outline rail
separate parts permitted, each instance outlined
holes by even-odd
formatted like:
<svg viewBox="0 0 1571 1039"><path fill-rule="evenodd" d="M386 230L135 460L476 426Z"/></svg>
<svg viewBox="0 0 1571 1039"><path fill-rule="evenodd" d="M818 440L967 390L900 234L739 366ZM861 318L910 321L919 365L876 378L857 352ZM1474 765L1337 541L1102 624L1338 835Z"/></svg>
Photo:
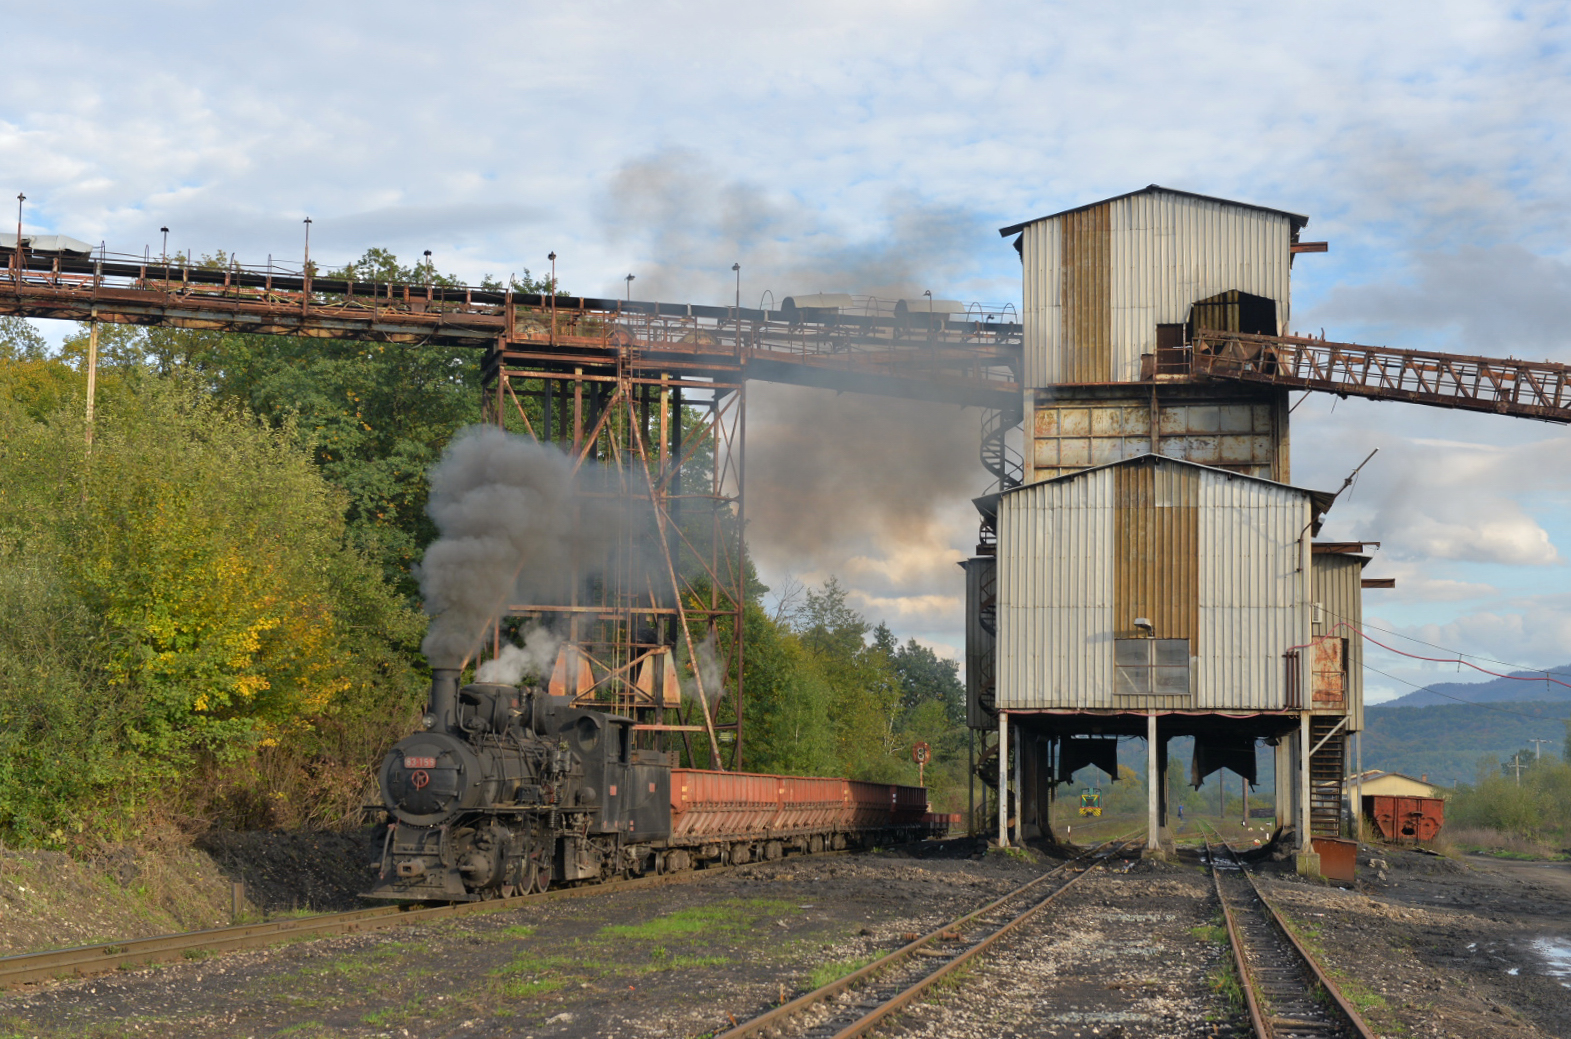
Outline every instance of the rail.
<svg viewBox="0 0 1571 1039"><path fill-rule="evenodd" d="M576 898L691 882L743 867L717 866L699 870L619 880L483 901L414 908L390 906L261 922L0 957L0 990L45 981L87 976L152 964L268 946L283 941L310 940L352 933L427 923L455 917L520 908L545 901ZM817 853L826 856L849 855L849 851Z"/></svg>
<svg viewBox="0 0 1571 1039"><path fill-rule="evenodd" d="M1203 832L1207 858L1218 899L1222 908L1237 971L1255 1036L1261 1039L1290 1039L1294 1037L1377 1039L1369 1027L1309 950L1300 942L1278 910L1261 891L1237 852L1217 835ZM1240 876L1248 886L1222 883L1223 872ZM1232 865L1218 865L1216 850L1224 849ZM1316 986L1327 998L1315 999Z"/></svg>
<svg viewBox="0 0 1571 1039"><path fill-rule="evenodd" d="M944 925L849 974L719 1034L715 1039L736 1039L763 1034L781 1035L806 1011L819 1008L852 989L864 989L871 998L830 1011L830 1016L801 1030L808 1036L847 1039L861 1036L920 997L931 986L989 948L1038 913L1090 872L1089 867L1071 875L1048 893L1002 921L992 919L1055 878L1060 878L1076 865L1106 858L1128 844L1133 834L1125 834L1063 864L979 908ZM965 928L977 925L993 928L964 946Z"/></svg>
<svg viewBox="0 0 1571 1039"><path fill-rule="evenodd" d="M1152 373L1159 379L1169 375L1210 377L1432 406L1571 423L1571 365L1360 345L1293 336L1267 336L1199 329L1191 350L1174 352L1176 359L1161 358Z"/></svg>

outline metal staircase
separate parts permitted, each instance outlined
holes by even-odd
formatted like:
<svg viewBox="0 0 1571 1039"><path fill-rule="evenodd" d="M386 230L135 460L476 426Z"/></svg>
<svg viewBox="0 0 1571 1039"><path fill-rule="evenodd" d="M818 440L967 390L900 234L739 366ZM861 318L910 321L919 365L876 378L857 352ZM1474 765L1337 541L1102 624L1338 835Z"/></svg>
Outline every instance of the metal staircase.
<svg viewBox="0 0 1571 1039"><path fill-rule="evenodd" d="M1346 731L1336 728L1344 720L1342 716L1317 715L1310 718L1310 746L1314 749L1309 764L1309 800L1311 837L1337 837L1341 835L1342 785L1345 772Z"/></svg>
<svg viewBox="0 0 1571 1039"><path fill-rule="evenodd" d="M1023 457L1007 441L1008 433L1023 422L1024 405L1022 400L1012 406L988 409L983 413L981 429L980 458L983 466L993 477L996 491L1004 491L1020 486L1023 480ZM978 550L979 554L991 554L996 550L997 534L994 518L985 515L980 524Z"/></svg>

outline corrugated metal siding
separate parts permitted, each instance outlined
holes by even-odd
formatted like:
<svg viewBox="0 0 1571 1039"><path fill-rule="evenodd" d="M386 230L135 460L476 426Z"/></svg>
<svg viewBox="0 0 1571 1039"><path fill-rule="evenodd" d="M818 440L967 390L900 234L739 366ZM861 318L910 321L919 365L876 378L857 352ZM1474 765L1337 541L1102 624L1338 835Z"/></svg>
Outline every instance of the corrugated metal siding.
<svg viewBox="0 0 1571 1039"><path fill-rule="evenodd" d="M1196 685L1196 707L1222 709L1281 709L1286 699L1283 654L1289 647L1308 641L1307 612L1302 605L1304 576L1299 571L1299 538L1310 518L1306 492L1202 470L1200 486L1199 538L1200 550L1199 598L1200 652Z"/></svg>
<svg viewBox="0 0 1571 1039"><path fill-rule="evenodd" d="M1152 621L1156 639L1190 639L1191 654L1197 652L1198 624L1197 571L1198 567L1197 512L1200 469L1153 464L1139 464L1115 468L1115 578L1114 633L1116 638L1140 638L1133 621L1139 616Z"/></svg>
<svg viewBox="0 0 1571 1039"><path fill-rule="evenodd" d="M1365 559L1352 555L1329 554L1313 556L1311 600L1321 604L1325 615L1324 623L1316 627L1315 635L1330 634L1336 623L1342 621L1361 629L1362 573ZM1362 681L1363 653L1362 638L1354 632L1343 629L1334 633L1348 637L1348 663L1346 679L1347 707L1353 718L1350 724L1355 731L1361 731L1363 718Z"/></svg>
<svg viewBox="0 0 1571 1039"><path fill-rule="evenodd" d="M1289 320L1290 220L1285 216L1222 203L1157 192L1136 195L1084 211L1039 221L1024 228L1022 246L1024 272L1025 374L1029 386L1092 381L1138 381L1140 354L1154 352L1156 324L1184 322L1192 302L1232 288L1277 300L1279 329L1286 330ZM1071 220L1080 235L1094 212L1105 214L1107 274L1104 284L1109 315L1104 319L1075 311L1074 327L1107 328L1107 368L1093 367L1088 371L1108 373L1098 378L1079 377L1086 369L1079 352L1091 339L1069 333L1069 301L1061 295L1072 260L1077 270L1095 254L1082 248L1070 257L1067 242Z"/></svg>
<svg viewBox="0 0 1571 1039"><path fill-rule="evenodd" d="M1006 709L1053 707L1112 708L1113 568L1113 470L1103 469L1076 479L1033 485L1002 497L999 510L997 658L996 694L998 707Z"/></svg>
<svg viewBox="0 0 1571 1039"><path fill-rule="evenodd" d="M1028 387L1053 385L1065 381L1057 365L1059 336L1062 323L1060 262L1061 238L1059 221L1047 220L1027 225L1022 234L1024 353L1024 376Z"/></svg>

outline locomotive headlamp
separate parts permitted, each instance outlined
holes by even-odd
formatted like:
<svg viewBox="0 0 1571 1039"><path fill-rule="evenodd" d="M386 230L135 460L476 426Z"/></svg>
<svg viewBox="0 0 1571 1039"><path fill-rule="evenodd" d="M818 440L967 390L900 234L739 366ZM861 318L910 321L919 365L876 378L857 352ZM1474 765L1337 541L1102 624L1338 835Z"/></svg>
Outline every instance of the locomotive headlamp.
<svg viewBox="0 0 1571 1039"><path fill-rule="evenodd" d="M427 730L435 729L437 723L437 719L434 713L426 713L422 719L422 723Z"/></svg>

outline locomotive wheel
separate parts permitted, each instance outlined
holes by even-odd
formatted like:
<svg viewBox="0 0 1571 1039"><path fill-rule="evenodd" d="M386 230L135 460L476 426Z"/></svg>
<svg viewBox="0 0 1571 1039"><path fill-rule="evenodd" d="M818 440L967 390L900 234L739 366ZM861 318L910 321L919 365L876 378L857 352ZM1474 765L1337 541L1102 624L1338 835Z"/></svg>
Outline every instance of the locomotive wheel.
<svg viewBox="0 0 1571 1039"><path fill-rule="evenodd" d="M551 883L551 876L549 868L541 868L539 864L531 864L531 873L532 888L537 893L544 893L549 890Z"/></svg>

